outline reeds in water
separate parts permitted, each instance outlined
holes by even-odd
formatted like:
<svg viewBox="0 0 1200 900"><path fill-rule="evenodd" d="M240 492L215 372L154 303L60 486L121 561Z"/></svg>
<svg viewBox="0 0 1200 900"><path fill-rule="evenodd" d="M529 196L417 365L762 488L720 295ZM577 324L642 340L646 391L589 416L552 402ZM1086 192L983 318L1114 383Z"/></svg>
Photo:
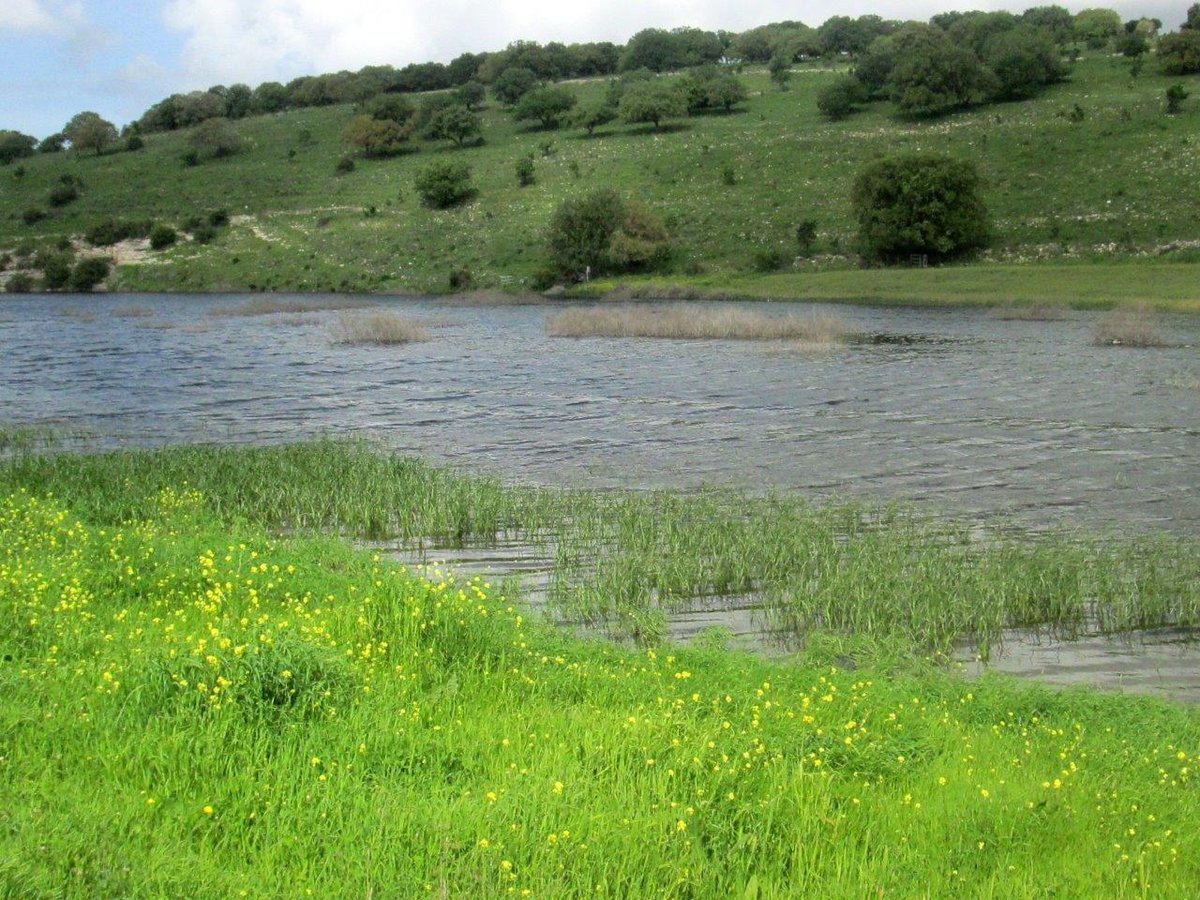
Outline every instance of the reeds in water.
<svg viewBox="0 0 1200 900"><path fill-rule="evenodd" d="M392 312L381 311L369 313L342 314L332 329L333 339L338 344L392 346L428 340L428 331L419 324Z"/></svg>
<svg viewBox="0 0 1200 900"><path fill-rule="evenodd" d="M846 341L852 333L844 321L829 315L767 314L761 310L732 305L714 306L698 306L681 303L668 306L648 305L631 305L580 307L562 311L547 321L547 333L554 337L593 337L765 341L789 341L832 345Z"/></svg>
<svg viewBox="0 0 1200 900"><path fill-rule="evenodd" d="M1136 309L1116 309L1102 315L1097 321L1093 336L1094 343L1098 345L1138 348L1158 348L1172 346L1172 342L1166 338L1153 314L1145 308Z"/></svg>

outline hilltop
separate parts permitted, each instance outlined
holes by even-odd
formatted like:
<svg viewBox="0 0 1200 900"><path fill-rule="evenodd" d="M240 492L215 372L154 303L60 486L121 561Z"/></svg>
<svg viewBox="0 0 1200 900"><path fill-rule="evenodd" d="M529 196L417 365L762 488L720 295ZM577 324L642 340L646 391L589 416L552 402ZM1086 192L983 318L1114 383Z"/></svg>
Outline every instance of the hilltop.
<svg viewBox="0 0 1200 900"><path fill-rule="evenodd" d="M353 103L300 109L237 121L244 150L187 166L188 131L147 134L137 152L39 154L0 170L0 252L14 253L79 238L105 219L152 220L180 228L188 218L223 209L232 219L209 244L184 240L161 252L147 251L145 241L117 244L109 289L134 291L261 291L443 292L458 272L458 285L530 285L543 265L545 228L560 201L602 186L643 202L666 222L675 249L671 271L654 282L752 295L840 298L887 293L891 281L874 272L857 272L848 186L865 164L896 151L937 152L977 163L996 238L975 267L931 270L929 283L963 280L967 272L1010 272L1013 265L1041 263L997 289L1037 299L1033 281L1100 286L1089 302L1142 298L1178 307L1196 304L1193 263L1200 257L1198 125L1194 98L1176 115L1164 114L1164 93L1180 79L1163 76L1151 65L1134 78L1127 59L1106 54L1086 55L1072 66L1068 78L1031 100L983 106L920 122L898 118L890 103L873 103L846 120L830 122L817 111L816 92L849 69L820 60L795 66L787 91L776 88L764 67L739 73L749 97L728 114L716 112L681 119L660 130L611 122L589 136L578 126L546 131L520 123L490 95L483 110L483 144L472 146L419 142L419 151L387 159L356 159L352 172L338 172L338 163L351 152L341 134L357 112ZM422 207L412 184L417 171L443 158L468 164L477 194L464 205L440 212ZM65 175L81 186L78 199L30 225L22 211L39 206ZM807 219L817 226L814 253L794 263L797 225ZM607 78L568 82L582 104L602 97ZM1063 275L1062 266L1088 262L1139 264L1104 267L1104 275ZM533 154L534 184L521 187L514 171L518 159ZM763 259L786 260L783 273L763 274ZM924 275L905 272L913 296L921 295Z"/></svg>

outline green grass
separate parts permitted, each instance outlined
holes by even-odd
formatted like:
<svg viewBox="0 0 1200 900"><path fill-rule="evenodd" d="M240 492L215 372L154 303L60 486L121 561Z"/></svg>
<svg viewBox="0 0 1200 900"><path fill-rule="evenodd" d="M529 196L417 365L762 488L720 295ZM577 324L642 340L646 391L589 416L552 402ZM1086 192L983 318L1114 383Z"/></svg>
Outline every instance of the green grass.
<svg viewBox="0 0 1200 900"><path fill-rule="evenodd" d="M938 521L897 508L873 508L851 503L812 504L792 495L753 496L714 489L697 493L568 491L512 485L378 452L363 444L322 441L282 447L239 448L202 446L78 455L17 448L0 465L0 490L27 490L39 497L66 497L86 520L113 526L146 517L157 508L159 492L186 487L200 491L212 511L228 526L249 524L282 533L334 532L357 538L485 546L502 538L539 546L555 559L547 600L561 618L605 628L613 636L653 643L663 636L666 616L717 598L752 594L762 598L764 624L798 645L820 634L892 644L900 652L947 653L955 640L972 636L985 656L1007 627L1037 628L1068 637L1092 628L1113 633L1166 625L1193 628L1200 624L1200 546L1192 539L1163 535L1093 537L1060 532L1036 537L977 536L968 525Z"/></svg>
<svg viewBox="0 0 1200 900"><path fill-rule="evenodd" d="M753 95L741 112L694 117L661 134L614 124L589 139L577 130L542 132L515 125L506 111L494 106L486 111L485 145L461 150L425 144L417 154L384 161L360 160L354 173L335 175L334 164L347 152L338 135L354 113L347 105L248 119L238 124L251 146L247 152L187 169L180 162L187 134L149 135L144 151L102 156L40 156L24 161L24 179L0 170L0 248L82 232L103 217L151 218L176 223L190 214L220 206L243 217L212 246L180 245L161 254L161 264L121 267L113 286L126 290L445 291L450 271L465 267L484 285L533 276L541 263L543 232L551 211L564 197L604 185L645 201L666 219L677 241L679 273L677 281L714 284L741 294L865 300L1000 302L1027 296L1092 306L1135 300L1195 309L1187 266L1143 266L1162 260L1195 260L1197 159L1195 114L1164 116L1162 95L1172 80L1148 72L1131 80L1126 62L1099 55L1080 61L1070 79L1032 102L985 107L926 124L899 121L880 103L841 123L827 123L817 113L813 94L836 73L822 68L800 69L787 92L777 91L761 70L743 76ZM861 167L881 156L905 149L942 152L978 161L998 231L991 264L933 272L852 272L849 184ZM420 208L412 183L417 169L447 155L463 159L472 167L479 197L460 208L439 213ZM753 271L754 253L768 247L793 248L796 223L811 218L819 224L819 263L795 274L759 277ZM23 209L39 204L64 170L77 175L86 185L80 200L30 229L19 221ZM519 188L512 167L530 151L536 156L536 185ZM1036 267L1027 277L1022 262L1135 262L1134 266ZM584 99L605 89L599 80L574 86ZM1086 113L1080 124L1064 116L1077 102ZM726 164L734 167L736 184L722 181Z"/></svg>
<svg viewBox="0 0 1200 900"><path fill-rule="evenodd" d="M1146 699L1037 689L994 678L969 684L935 669L845 671L805 659L786 666L718 651L663 648L635 651L573 639L531 623L526 613L486 584L445 579L429 583L330 538L274 540L248 521L232 526L219 497L184 487L146 489L138 515L119 526L103 520L102 493L123 504L112 484L96 487L82 505L35 497L9 482L0 496L0 892L9 897L644 897L1193 897L1200 875L1195 768L1200 726L1196 713Z"/></svg>

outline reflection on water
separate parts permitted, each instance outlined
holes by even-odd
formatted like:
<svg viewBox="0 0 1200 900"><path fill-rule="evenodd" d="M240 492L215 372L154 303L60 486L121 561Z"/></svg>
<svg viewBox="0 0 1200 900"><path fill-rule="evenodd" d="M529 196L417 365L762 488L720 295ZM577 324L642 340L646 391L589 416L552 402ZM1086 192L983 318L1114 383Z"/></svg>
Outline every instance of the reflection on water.
<svg viewBox="0 0 1200 900"><path fill-rule="evenodd" d="M430 323L431 341L399 347L345 347L330 341L336 311L299 312L282 297L279 313L250 316L212 315L246 303L245 297L127 296L5 298L0 361L0 423L54 423L84 429L106 442L283 441L321 433L368 434L396 449L532 482L601 486L692 486L708 481L920 502L949 515L999 517L1021 524L1194 531L1200 520L1199 319L1172 318L1174 348L1136 351L1092 346L1093 316L1079 313L1057 322L996 321L984 312L856 308L824 309L867 337L839 349L813 352L775 352L754 343L547 338L544 323L553 306L445 308L430 300L388 299L378 302ZM786 303L761 307L786 312Z"/></svg>

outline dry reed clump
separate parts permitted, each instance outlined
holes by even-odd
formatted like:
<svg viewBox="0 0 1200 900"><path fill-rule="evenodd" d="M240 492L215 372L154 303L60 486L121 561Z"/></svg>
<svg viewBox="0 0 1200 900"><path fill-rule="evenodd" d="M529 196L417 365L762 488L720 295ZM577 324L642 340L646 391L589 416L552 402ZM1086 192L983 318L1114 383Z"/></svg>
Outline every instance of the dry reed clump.
<svg viewBox="0 0 1200 900"><path fill-rule="evenodd" d="M1036 303L1032 304L1009 304L993 307L990 314L993 319L1004 321L1062 321L1068 317L1067 311L1060 307Z"/></svg>
<svg viewBox="0 0 1200 900"><path fill-rule="evenodd" d="M1115 346L1141 348L1157 348L1173 346L1171 342L1163 335L1155 318L1144 306L1134 309L1116 309L1102 315L1096 322L1093 337L1094 344L1105 346Z"/></svg>
<svg viewBox="0 0 1200 900"><path fill-rule="evenodd" d="M410 321L392 312L381 311L363 314L342 314L333 329L334 343L358 345L395 345L428 340L428 333L420 324Z"/></svg>
<svg viewBox="0 0 1200 900"><path fill-rule="evenodd" d="M639 300L681 300L736 301L746 299L743 295L712 289L691 287L679 285L651 285L635 286L619 284L603 296L606 302L625 302Z"/></svg>
<svg viewBox="0 0 1200 900"><path fill-rule="evenodd" d="M367 298L332 297L313 300L285 299L266 296L254 298L238 306L232 307L218 307L209 311L209 315L220 317L248 317L284 313L293 314L308 313L326 310L340 310L361 308L375 305L375 301Z"/></svg>
<svg viewBox="0 0 1200 900"><path fill-rule="evenodd" d="M763 311L732 306L698 307L686 304L676 304L666 307L629 305L568 309L547 320L547 333L554 337L605 337L771 341L789 341L807 344L834 344L846 341L852 333L846 323L831 315L767 315Z"/></svg>

